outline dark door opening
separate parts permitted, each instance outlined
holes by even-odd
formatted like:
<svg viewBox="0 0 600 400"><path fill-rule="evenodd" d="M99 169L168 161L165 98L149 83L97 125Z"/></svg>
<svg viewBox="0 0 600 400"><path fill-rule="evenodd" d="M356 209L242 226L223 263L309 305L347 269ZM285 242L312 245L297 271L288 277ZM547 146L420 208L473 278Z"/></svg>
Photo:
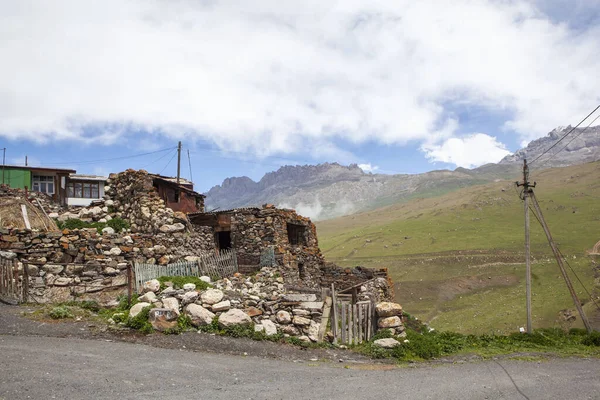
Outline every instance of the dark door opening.
<svg viewBox="0 0 600 400"><path fill-rule="evenodd" d="M229 231L220 231L216 233L217 236L217 240L218 248L222 250L225 249L230 249L231 247L231 232Z"/></svg>

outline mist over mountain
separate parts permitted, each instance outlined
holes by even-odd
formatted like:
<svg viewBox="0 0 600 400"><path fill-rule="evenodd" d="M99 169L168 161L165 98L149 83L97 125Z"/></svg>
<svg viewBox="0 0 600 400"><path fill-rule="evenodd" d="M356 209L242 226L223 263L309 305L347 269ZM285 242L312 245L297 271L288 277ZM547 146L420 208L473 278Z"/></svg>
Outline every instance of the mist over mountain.
<svg viewBox="0 0 600 400"><path fill-rule="evenodd" d="M453 171L440 170L417 174L401 174L393 175L366 173L355 164L344 166L337 163L325 163L316 165L284 166L275 171L265 174L258 183L247 177L234 177L225 179L222 184L212 188L206 193L207 210L257 206L268 203L285 208L294 208L301 214L316 220L333 218L408 200L417 197L429 197L465 187L488 182L498 179L512 179L518 176L523 158L531 162L555 143L572 128L559 126L546 136L531 142L526 147L504 158L497 164L487 164L474 169L458 168ZM586 129L578 128L545 155L535 162L537 168L560 167L600 160L600 125Z"/></svg>

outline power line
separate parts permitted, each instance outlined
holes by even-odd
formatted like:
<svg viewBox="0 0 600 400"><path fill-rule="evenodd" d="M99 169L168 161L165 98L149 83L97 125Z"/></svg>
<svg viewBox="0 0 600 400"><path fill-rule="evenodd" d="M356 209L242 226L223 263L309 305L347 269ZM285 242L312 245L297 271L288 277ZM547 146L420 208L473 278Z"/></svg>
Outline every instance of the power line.
<svg viewBox="0 0 600 400"><path fill-rule="evenodd" d="M176 150L171 158L165 166L158 174L161 175L164 170L168 167L178 153Z"/></svg>
<svg viewBox="0 0 600 400"><path fill-rule="evenodd" d="M586 293L592 301L596 307L600 310L600 306L598 305L593 297L581 280L574 270L570 265L567 259L563 254L558 247L557 245L556 247L558 251L558 252L563 260L567 265L580 284L583 288ZM532 206L530 205L529 207L535 217L540 225L542 225L542 223L539 218L536 212Z"/></svg>
<svg viewBox="0 0 600 400"><path fill-rule="evenodd" d="M162 159L171 154L170 152L167 152L160 157L155 160L154 161L144 165L145 166L140 167L140 169L144 169L149 166L152 165L156 164Z"/></svg>
<svg viewBox="0 0 600 400"><path fill-rule="evenodd" d="M600 104L582 120L574 127L556 142L536 158L531 162L528 164L531 165L557 145L563 140L571 133L577 128L587 119L600 108Z"/></svg>
<svg viewBox="0 0 600 400"><path fill-rule="evenodd" d="M193 182L192 169L191 163L190 152L188 148L187 150L188 162L189 166L190 178L190 182Z"/></svg>
<svg viewBox="0 0 600 400"><path fill-rule="evenodd" d="M52 163L45 163L44 166L55 165L62 165L66 164L75 165L81 165L99 163L120 160L134 158L158 153L174 149L174 147L165 148L160 150L150 152L118 157L104 159L92 160L68 162Z"/></svg>
<svg viewBox="0 0 600 400"><path fill-rule="evenodd" d="M575 136L563 147L555 153L550 156L546 161L550 160L567 147L582 134L597 120L600 118L600 113L599 115Z"/></svg>

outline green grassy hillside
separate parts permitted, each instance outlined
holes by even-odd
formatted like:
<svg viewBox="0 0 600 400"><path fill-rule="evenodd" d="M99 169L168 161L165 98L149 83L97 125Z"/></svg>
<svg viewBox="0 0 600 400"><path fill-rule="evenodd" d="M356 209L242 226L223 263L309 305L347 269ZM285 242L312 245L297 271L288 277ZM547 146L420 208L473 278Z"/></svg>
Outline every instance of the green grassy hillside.
<svg viewBox="0 0 600 400"><path fill-rule="evenodd" d="M327 260L346 266L388 267L396 285L396 297L408 312L430 322L433 327L463 332L506 333L525 325L524 243L523 203L519 198L511 181L499 181L494 183L466 188L443 195L417 199L368 212L317 223L321 247ZM532 170L531 179L539 182L535 192L554 237L573 268L589 291L594 287L594 272L591 259L586 253L600 238L600 162L540 171ZM531 239L533 259L533 311L534 327L570 326L559 311L575 309L541 228L531 214ZM581 285L575 281L577 291L596 325L600 328L600 318ZM572 326L579 327L581 323L578 318Z"/></svg>

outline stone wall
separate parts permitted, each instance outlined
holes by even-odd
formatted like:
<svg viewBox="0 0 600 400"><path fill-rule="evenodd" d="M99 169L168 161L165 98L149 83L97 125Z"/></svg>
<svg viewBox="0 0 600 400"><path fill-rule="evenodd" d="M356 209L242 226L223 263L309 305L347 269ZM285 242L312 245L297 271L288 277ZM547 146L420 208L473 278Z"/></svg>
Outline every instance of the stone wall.
<svg viewBox="0 0 600 400"><path fill-rule="evenodd" d="M181 260L206 254L212 244L212 235L197 227L194 234L183 232L150 234L134 233L112 234L99 234L96 229L65 230L61 232L39 232L27 230L0 230L0 249L15 254L17 259L28 267L32 300L42 302L60 302L72 297L93 298L105 304L116 299L117 295L125 292L127 282L126 275L127 266L136 262L154 263L163 265Z"/></svg>

